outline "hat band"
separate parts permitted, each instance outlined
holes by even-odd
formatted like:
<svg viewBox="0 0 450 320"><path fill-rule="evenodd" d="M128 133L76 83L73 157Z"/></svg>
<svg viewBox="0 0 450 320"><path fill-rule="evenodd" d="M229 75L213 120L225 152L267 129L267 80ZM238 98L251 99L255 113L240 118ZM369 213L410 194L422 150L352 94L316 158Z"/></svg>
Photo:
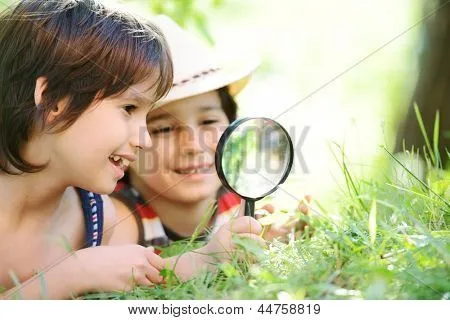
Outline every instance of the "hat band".
<svg viewBox="0 0 450 320"><path fill-rule="evenodd" d="M212 73L216 72L221 69L219 68L210 68L210 69L203 71L199 73L195 74L189 78L173 83L172 87L175 87L183 85L187 83L198 79Z"/></svg>

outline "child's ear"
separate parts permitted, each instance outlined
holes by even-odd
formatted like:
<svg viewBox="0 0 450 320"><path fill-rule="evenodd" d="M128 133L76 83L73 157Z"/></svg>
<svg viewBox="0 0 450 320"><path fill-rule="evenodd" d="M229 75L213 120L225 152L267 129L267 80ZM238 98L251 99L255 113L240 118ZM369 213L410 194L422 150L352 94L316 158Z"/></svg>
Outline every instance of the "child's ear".
<svg viewBox="0 0 450 320"><path fill-rule="evenodd" d="M56 104L48 114L47 119L47 123L52 123L63 111L64 110L67 103L67 99L63 99Z"/></svg>
<svg viewBox="0 0 450 320"><path fill-rule="evenodd" d="M43 94L47 86L47 78L43 77L39 77L36 81L34 96L36 107L38 107L41 105L43 98ZM58 115L62 113L63 109L64 101L62 101L53 107L53 108L49 113L47 118L46 121L47 123L51 123Z"/></svg>

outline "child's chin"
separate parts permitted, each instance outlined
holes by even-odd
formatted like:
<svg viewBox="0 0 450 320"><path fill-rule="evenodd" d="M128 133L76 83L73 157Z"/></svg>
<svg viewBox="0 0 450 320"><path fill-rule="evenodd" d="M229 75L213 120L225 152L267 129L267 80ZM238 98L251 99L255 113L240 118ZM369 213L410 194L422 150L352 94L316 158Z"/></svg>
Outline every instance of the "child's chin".
<svg viewBox="0 0 450 320"><path fill-rule="evenodd" d="M211 199L211 191L207 192L203 192L199 191L195 192L191 191L189 192L184 193L180 195L179 194L179 199L182 199L183 202L188 203L194 203L202 201L207 199Z"/></svg>
<svg viewBox="0 0 450 320"><path fill-rule="evenodd" d="M93 185L91 189L88 190L98 194L107 195L113 193L117 185L117 181L113 181L113 182L110 181L107 183Z"/></svg>

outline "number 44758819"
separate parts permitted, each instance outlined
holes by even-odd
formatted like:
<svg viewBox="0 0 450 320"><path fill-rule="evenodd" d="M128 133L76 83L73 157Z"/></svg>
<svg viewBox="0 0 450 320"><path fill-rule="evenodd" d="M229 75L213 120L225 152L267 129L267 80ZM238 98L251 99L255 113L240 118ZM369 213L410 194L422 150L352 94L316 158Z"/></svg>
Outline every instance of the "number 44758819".
<svg viewBox="0 0 450 320"><path fill-rule="evenodd" d="M320 314L320 304L270 304L264 305L266 304L261 304L256 312L263 314L302 314Z"/></svg>

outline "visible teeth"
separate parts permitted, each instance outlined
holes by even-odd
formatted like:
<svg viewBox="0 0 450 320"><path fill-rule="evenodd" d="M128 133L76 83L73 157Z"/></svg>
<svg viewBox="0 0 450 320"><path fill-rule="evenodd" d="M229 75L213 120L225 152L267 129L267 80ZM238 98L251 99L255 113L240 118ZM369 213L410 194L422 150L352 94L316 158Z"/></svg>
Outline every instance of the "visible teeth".
<svg viewBox="0 0 450 320"><path fill-rule="evenodd" d="M201 168L199 169L183 170L177 170L178 173L183 174L190 174L205 173L209 172L209 168Z"/></svg>
<svg viewBox="0 0 450 320"><path fill-rule="evenodd" d="M130 162L129 160L122 158L122 166L127 167L129 166Z"/></svg>
<svg viewBox="0 0 450 320"><path fill-rule="evenodd" d="M120 156L114 155L109 157L111 158L111 159L116 162L122 159Z"/></svg>

